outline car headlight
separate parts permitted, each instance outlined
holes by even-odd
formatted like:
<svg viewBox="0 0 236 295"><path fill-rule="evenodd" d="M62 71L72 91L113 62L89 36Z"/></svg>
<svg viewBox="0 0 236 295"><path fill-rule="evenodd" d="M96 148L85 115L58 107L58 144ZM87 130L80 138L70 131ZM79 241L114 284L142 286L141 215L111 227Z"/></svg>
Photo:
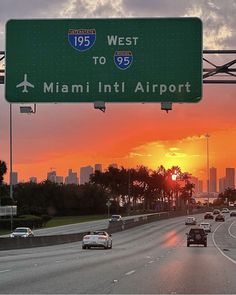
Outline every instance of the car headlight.
<svg viewBox="0 0 236 295"><path fill-rule="evenodd" d="M13 238L15 236L12 234L10 234L10 237Z"/></svg>
<svg viewBox="0 0 236 295"><path fill-rule="evenodd" d="M26 234L24 235L21 236L23 237L27 237L29 235Z"/></svg>

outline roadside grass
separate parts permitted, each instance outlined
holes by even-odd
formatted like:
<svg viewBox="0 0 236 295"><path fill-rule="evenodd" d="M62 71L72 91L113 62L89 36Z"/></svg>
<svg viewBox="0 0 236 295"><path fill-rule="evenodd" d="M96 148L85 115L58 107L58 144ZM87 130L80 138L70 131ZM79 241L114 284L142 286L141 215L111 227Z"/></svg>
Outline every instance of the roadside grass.
<svg viewBox="0 0 236 295"><path fill-rule="evenodd" d="M6 235L10 234L11 231L6 229L0 229L0 237L2 235Z"/></svg>
<svg viewBox="0 0 236 295"><path fill-rule="evenodd" d="M49 221L47 223L45 227L43 228L48 228L53 227L65 225L79 223L91 221L95 221L97 220L104 219L108 218L107 215L85 215L83 216L70 216L54 217Z"/></svg>
<svg viewBox="0 0 236 295"><path fill-rule="evenodd" d="M108 218L107 215L86 215L82 216L68 216L54 217L49 221L47 223L44 228L56 227L59 226L72 224L85 222L90 221L94 221L102 219L106 219ZM10 234L11 231L6 229L0 229L0 236Z"/></svg>

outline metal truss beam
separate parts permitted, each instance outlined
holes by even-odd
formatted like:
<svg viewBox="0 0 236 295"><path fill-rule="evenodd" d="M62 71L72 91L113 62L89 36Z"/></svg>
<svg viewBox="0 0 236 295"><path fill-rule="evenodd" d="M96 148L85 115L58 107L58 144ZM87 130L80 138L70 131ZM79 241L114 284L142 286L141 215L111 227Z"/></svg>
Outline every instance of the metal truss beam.
<svg viewBox="0 0 236 295"><path fill-rule="evenodd" d="M211 68L203 68L203 83L210 84L236 84L236 75L233 73L236 72L236 68L231 67L236 64L236 59L234 59L222 65L216 65L208 59L204 58L203 56L203 61L207 63L207 64L211 66ZM213 55L221 55L236 54L236 50L203 50L203 55L208 54ZM213 77L217 79L213 79L208 79L209 77ZM230 77L233 79L228 79ZM221 79L216 78L220 77Z"/></svg>

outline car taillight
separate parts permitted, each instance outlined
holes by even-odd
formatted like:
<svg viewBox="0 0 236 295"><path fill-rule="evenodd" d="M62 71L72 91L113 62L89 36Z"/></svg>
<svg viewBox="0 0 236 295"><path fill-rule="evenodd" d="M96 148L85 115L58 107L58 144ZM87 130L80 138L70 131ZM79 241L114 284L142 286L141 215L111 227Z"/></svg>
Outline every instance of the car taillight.
<svg viewBox="0 0 236 295"><path fill-rule="evenodd" d="M106 240L108 238L104 237L100 237L97 239L102 240Z"/></svg>
<svg viewBox="0 0 236 295"><path fill-rule="evenodd" d="M85 241L87 239L90 239L90 237L84 237Z"/></svg>

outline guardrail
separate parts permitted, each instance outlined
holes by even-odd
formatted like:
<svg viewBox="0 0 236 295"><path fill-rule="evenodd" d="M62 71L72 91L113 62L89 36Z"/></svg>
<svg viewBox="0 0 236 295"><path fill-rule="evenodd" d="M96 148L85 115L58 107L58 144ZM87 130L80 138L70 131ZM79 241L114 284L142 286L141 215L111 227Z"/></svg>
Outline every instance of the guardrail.
<svg viewBox="0 0 236 295"><path fill-rule="evenodd" d="M88 231L80 233L60 235L46 236L39 236L24 238L0 238L0 250L6 250L28 248L35 247L50 246L60 244L76 242L81 241L83 237ZM172 211L164 212L151 214L139 217L135 217L122 221L115 223L110 223L108 228L100 230L106 231L111 234L117 232L130 229L131 228L160 220L165 219L187 215L186 212ZM198 210L190 214L195 214L204 213L206 210Z"/></svg>

